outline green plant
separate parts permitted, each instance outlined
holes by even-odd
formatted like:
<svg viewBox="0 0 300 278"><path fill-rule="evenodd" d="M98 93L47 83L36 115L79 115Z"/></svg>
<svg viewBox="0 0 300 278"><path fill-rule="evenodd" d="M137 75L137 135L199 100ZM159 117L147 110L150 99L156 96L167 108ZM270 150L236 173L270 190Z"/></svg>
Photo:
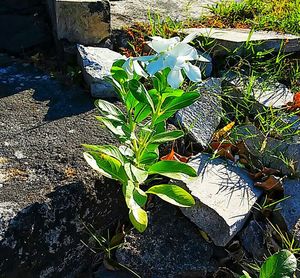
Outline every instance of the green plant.
<svg viewBox="0 0 300 278"><path fill-rule="evenodd" d="M178 37L170 39L156 38L149 43L150 47L158 53L155 55L116 61L111 69L111 77L107 79L111 82L124 106L125 112L121 111L116 105L103 100L97 100L96 105L100 112L101 116L97 116L97 120L113 133L120 143L119 147L111 145L83 145L86 149L84 156L90 166L106 177L117 180L121 183L126 203L129 209L129 218L136 229L142 232L146 229L148 222L147 214L144 208L147 202L147 194L154 194L175 205L186 207L194 205L193 197L179 186L171 184L159 184L152 186L146 190L141 189L151 186L149 184L158 174L172 179L183 180L197 176L196 171L188 165L177 161L159 161L158 145L174 140L183 136L184 132L180 130L166 131L166 120L178 110L190 105L199 98L199 93L195 91L186 92L179 88L183 82L186 75L193 83L202 80L199 68L192 65L188 61L198 59L197 51L187 43L194 38L192 34L180 43Z"/></svg>
<svg viewBox="0 0 300 278"><path fill-rule="evenodd" d="M259 273L259 278L285 278L292 277L296 270L297 266L297 261L295 256L288 250L282 249L284 250L282 250L267 258L266 260L261 267ZM240 277L242 278L251 278L250 274L245 271L242 272L245 274Z"/></svg>

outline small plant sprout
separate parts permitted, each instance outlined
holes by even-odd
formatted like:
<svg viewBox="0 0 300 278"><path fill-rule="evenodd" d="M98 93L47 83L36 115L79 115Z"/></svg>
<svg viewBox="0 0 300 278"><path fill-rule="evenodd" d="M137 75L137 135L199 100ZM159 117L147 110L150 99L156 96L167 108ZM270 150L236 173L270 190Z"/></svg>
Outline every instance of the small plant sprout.
<svg viewBox="0 0 300 278"><path fill-rule="evenodd" d="M150 187L158 174L176 180L186 180L197 176L196 170L184 163L175 161L159 161L159 145L166 142L172 141L185 135L182 130L166 131L166 120L175 114L178 110L188 106L198 99L200 95L198 91L185 91L179 88L184 81L184 76L195 82L199 82L201 78L200 70L189 62L201 59L194 48L187 44L194 38L192 34L180 43L179 38L164 39L156 37L148 44L158 53L153 55L119 60L114 63L111 69L111 77L108 78L125 107L125 112L121 111L116 105L103 100L97 100L95 103L101 115L96 117L106 128L112 132L119 142L119 146L107 145L83 145L86 149L84 156L90 166L104 176L119 181L122 185L123 194L129 210L129 218L136 229L142 233L146 229L148 222L147 214L145 210L148 194L154 194L174 205L186 207L192 206L195 202L191 195L179 186L172 184L157 184Z"/></svg>

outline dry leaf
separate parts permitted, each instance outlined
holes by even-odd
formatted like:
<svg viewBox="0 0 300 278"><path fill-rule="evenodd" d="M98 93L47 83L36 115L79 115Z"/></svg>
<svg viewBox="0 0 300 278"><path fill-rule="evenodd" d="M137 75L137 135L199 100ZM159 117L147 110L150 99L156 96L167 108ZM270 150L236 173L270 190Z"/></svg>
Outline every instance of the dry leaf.
<svg viewBox="0 0 300 278"><path fill-rule="evenodd" d="M187 163L191 156L187 157L179 154L175 152L173 146L172 149L170 153L162 157L161 156L161 160L173 160L181 162Z"/></svg>
<svg viewBox="0 0 300 278"><path fill-rule="evenodd" d="M267 191L281 191L283 190L282 181L280 178L273 175L271 175L264 181L260 182L256 182L254 185L263 189Z"/></svg>
<svg viewBox="0 0 300 278"><path fill-rule="evenodd" d="M214 133L213 137L214 138L212 139L217 141L225 135L232 129L235 124L234 120L233 122L232 122L228 124L224 127Z"/></svg>

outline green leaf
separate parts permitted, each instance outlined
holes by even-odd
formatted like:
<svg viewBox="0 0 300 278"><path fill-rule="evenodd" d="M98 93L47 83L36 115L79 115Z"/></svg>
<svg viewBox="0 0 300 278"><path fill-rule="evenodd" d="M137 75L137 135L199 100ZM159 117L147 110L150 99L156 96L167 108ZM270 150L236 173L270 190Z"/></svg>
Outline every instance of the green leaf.
<svg viewBox="0 0 300 278"><path fill-rule="evenodd" d="M145 103L149 105L152 109L154 112L154 105L152 100L151 97L148 92L145 88L143 84L137 80L133 79L128 82L130 91L137 100L143 103Z"/></svg>
<svg viewBox="0 0 300 278"><path fill-rule="evenodd" d="M172 110L174 111L167 111L163 112L156 120L155 123L156 124L160 123L173 116L176 112L176 110Z"/></svg>
<svg viewBox="0 0 300 278"><path fill-rule="evenodd" d="M148 175L148 173L147 172L143 170L138 168L132 164L130 163L125 163L124 167L127 175L129 178L131 180L140 184L141 184L147 179Z"/></svg>
<svg viewBox="0 0 300 278"><path fill-rule="evenodd" d="M180 187L176 185L166 184L162 184L160 185L156 185L147 190L146 193L149 193L154 194L158 196L165 201L166 201L174 205L184 207L189 207L195 205L195 202L192 196L186 191Z"/></svg>
<svg viewBox="0 0 300 278"><path fill-rule="evenodd" d="M168 131L157 134L152 137L150 142L153 143L162 143L175 140L183 136L184 136L184 132L180 130L176 130L172 131Z"/></svg>
<svg viewBox="0 0 300 278"><path fill-rule="evenodd" d="M87 162L93 169L97 171L104 176L109 178L112 179L118 180L123 183L127 183L128 179L123 166L122 165L120 161L106 154L99 154L98 152L90 151L88 152L84 152L84 157Z"/></svg>
<svg viewBox="0 0 300 278"><path fill-rule="evenodd" d="M247 272L243 270L243 272L242 270L243 274L240 278L251 278L250 274Z"/></svg>
<svg viewBox="0 0 300 278"><path fill-rule="evenodd" d="M124 142L130 139L131 135L131 133L126 123L120 121L116 121L112 119L105 117L96 116L96 119L105 125L105 127L111 131L121 142Z"/></svg>
<svg viewBox="0 0 300 278"><path fill-rule="evenodd" d="M156 162L158 158L158 154L154 152L149 152L145 151L141 157L140 159L140 163L143 164L150 165Z"/></svg>
<svg viewBox="0 0 300 278"><path fill-rule="evenodd" d="M133 195L134 187L135 189L133 182L130 180L127 181L129 182L123 184L122 189L126 204L129 209L132 205Z"/></svg>
<svg viewBox="0 0 300 278"><path fill-rule="evenodd" d="M111 103L107 101L99 99L95 101L95 105L104 115L104 116L108 115L112 115L116 117L118 119L125 122L126 120L126 119L124 115L120 109Z"/></svg>
<svg viewBox="0 0 300 278"><path fill-rule="evenodd" d="M152 110L150 106L147 104L143 103L139 103L135 108L134 115L134 120L136 123L140 123L141 122L149 116Z"/></svg>
<svg viewBox="0 0 300 278"><path fill-rule="evenodd" d="M120 147L119 145L119 149L121 153L123 156L132 157L134 156L134 151L129 147L125 145L121 145Z"/></svg>
<svg viewBox="0 0 300 278"><path fill-rule="evenodd" d="M179 180L184 180L188 177L185 176L196 177L197 175L195 169L187 164L181 162L175 161L169 161L165 160L167 161L160 161L156 163L149 167L148 172L150 174L159 174L171 178Z"/></svg>
<svg viewBox="0 0 300 278"><path fill-rule="evenodd" d="M119 160L122 164L123 165L125 161L125 160L122 154L118 148L114 146L110 145L93 145L83 144L82 146L87 149L91 151L93 151L106 154L115 158Z"/></svg>
<svg viewBox="0 0 300 278"><path fill-rule="evenodd" d="M297 266L297 261L294 255L288 250L281 250L268 258L263 264L260 271L260 278L287 278L292 277L292 276L296 270Z"/></svg>
<svg viewBox="0 0 300 278"><path fill-rule="evenodd" d="M201 95L197 92L187 92L189 93L184 93L182 96L175 98L166 105L163 109L165 111L176 111L183 108L188 106L195 102L200 96Z"/></svg>
<svg viewBox="0 0 300 278"><path fill-rule="evenodd" d="M119 82L123 82L128 79L128 76L125 70L121 67L116 66L112 66L111 70L111 74L114 79Z"/></svg>
<svg viewBox="0 0 300 278"><path fill-rule="evenodd" d="M147 201L147 195L144 191L139 188L136 187L133 192L133 197L137 204L142 207L145 206L145 205Z"/></svg>
<svg viewBox="0 0 300 278"><path fill-rule="evenodd" d="M147 227L148 223L148 217L146 211L137 205L137 206L130 210L129 214L129 218L134 227L140 232L144 232Z"/></svg>
<svg viewBox="0 0 300 278"><path fill-rule="evenodd" d="M125 102L127 109L127 110L131 110L133 108L139 103L137 99L135 98L131 92L129 92L126 94L126 98Z"/></svg>
<svg viewBox="0 0 300 278"><path fill-rule="evenodd" d="M166 89L162 95L163 99L164 100L170 97L179 97L183 95L184 93L184 91L180 89L166 88Z"/></svg>

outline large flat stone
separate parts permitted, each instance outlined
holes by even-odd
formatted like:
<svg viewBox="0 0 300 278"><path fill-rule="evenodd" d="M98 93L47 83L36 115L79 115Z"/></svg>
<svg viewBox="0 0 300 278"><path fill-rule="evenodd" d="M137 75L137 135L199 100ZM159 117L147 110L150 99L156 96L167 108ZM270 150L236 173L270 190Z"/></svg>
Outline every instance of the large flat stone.
<svg viewBox="0 0 300 278"><path fill-rule="evenodd" d="M271 167L271 168L280 170L284 175L293 175L300 176L300 144L296 143L291 143L265 136L262 132L252 125L246 125L238 128L237 134L240 138L244 140L246 146L252 155L256 156L264 166Z"/></svg>
<svg viewBox="0 0 300 278"><path fill-rule="evenodd" d="M101 130L94 119L93 100L87 94L77 87L66 87L46 74L27 64L12 61L12 64L0 68L0 223L0 277L78 277L79 273L89 269L92 260L91 253L80 241L88 242L90 236L85 229L83 223L92 224L100 231L105 231L126 212L121 191L119 186L106 180L98 180L98 178L82 158L82 143L113 143L110 134L105 130ZM87 272L82 277L89 277Z"/></svg>
<svg viewBox="0 0 300 278"><path fill-rule="evenodd" d="M201 154L188 163L197 170L199 177L184 186L189 190L196 201L196 205L190 208L181 208L182 212L201 229L207 233L215 244L219 246L224 246L242 229L245 222L249 216L252 208L255 203L261 195L262 191L254 187L254 182L248 175L246 171L233 165L229 162L219 159L213 159L208 155Z"/></svg>
<svg viewBox="0 0 300 278"><path fill-rule="evenodd" d="M158 14L161 18L165 18L169 17L175 20L181 21L187 19L198 19L201 14L207 12L206 6L213 4L220 0L206 0L196 1L184 0L180 1L176 0L161 0L153 2L153 0L127 0L125 1L111 1L112 25L113 29L118 29L125 26L131 25L135 22L145 21L148 22L149 18L149 10L151 13L152 18L154 18L154 13Z"/></svg>
<svg viewBox="0 0 300 278"><path fill-rule="evenodd" d="M287 199L279 203L279 211L285 222L289 232L300 242L300 180L298 179L293 180L289 179L285 180L283 185L284 189L284 193L286 196L290 196L291 197Z"/></svg>
<svg viewBox="0 0 300 278"><path fill-rule="evenodd" d="M213 258L214 245L205 241L199 234L196 227L178 211L176 207L161 201L151 210L149 217L149 225L145 232L141 234L134 230L125 236L125 242L120 249L118 249L116 254L118 262L124 264L144 278L150 278L189 277L208 277L208 274L214 271L216 267L216 262ZM195 276L188 276L188 274L192 275L191 272Z"/></svg>
<svg viewBox="0 0 300 278"><path fill-rule="evenodd" d="M199 85L199 90L201 94L200 98L194 103L188 107L181 110L177 112L175 116L176 124L186 129L194 140L199 143L203 146L207 146L213 134L217 128L220 123L221 118L222 108L221 102L218 96L220 95L221 91L221 80L217 78L211 78L204 82Z"/></svg>
<svg viewBox="0 0 300 278"><path fill-rule="evenodd" d="M288 103L293 101L293 94L289 88L283 84L274 81L261 78L254 80L250 80L250 76L233 74L225 77L225 84L229 85L235 86L233 87L240 92L240 98L242 99L245 95L249 94L249 86L251 86L251 95L256 102L258 102L253 104L255 110L261 111L261 107L271 107L280 108ZM238 98L238 95L232 97Z"/></svg>
<svg viewBox="0 0 300 278"><path fill-rule="evenodd" d="M111 84L104 80L104 78L111 75L110 70L113 63L117 60L125 57L118 53L107 48L93 47L85 47L82 45L77 45L78 61L79 65L81 66L84 78L90 89L92 96L98 98L108 98L117 97L113 87Z"/></svg>
<svg viewBox="0 0 300 278"><path fill-rule="evenodd" d="M99 43L104 39L110 36L110 4L108 0L56 0L56 10L57 32L58 39L65 39L70 42L91 45Z"/></svg>
<svg viewBox="0 0 300 278"><path fill-rule="evenodd" d="M185 34L189 34L195 32L204 37L209 38L215 41L216 46L212 52L216 55L223 55L229 52L226 49L233 50L240 47L248 41L255 43L256 42L262 42L262 44L259 44L255 47L259 50L275 49L273 50L279 51L283 42L283 46L282 50L285 52L293 52L300 51L300 37L295 35L287 34L280 34L275 32L267 31L255 31L251 34L251 29L230 29L208 28L190 28L183 31Z"/></svg>

